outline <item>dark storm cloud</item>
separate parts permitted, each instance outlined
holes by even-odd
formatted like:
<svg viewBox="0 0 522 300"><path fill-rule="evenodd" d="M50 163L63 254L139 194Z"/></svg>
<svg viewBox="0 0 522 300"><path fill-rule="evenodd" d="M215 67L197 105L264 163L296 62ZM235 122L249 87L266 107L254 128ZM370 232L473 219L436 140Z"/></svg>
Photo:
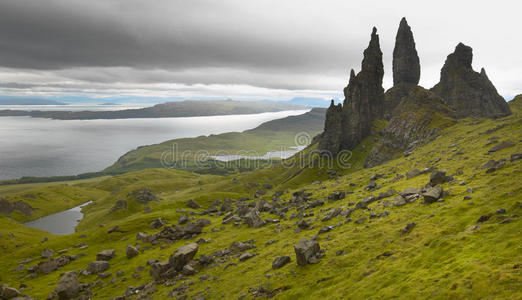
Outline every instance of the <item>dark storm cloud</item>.
<svg viewBox="0 0 522 300"><path fill-rule="evenodd" d="M19 68L56 69L87 66L125 66L139 68L156 68L181 69L203 67L244 67L269 69L294 68L302 70L313 66L333 67L334 59L325 65L325 56L359 56L358 51L345 51L333 48L329 50L320 37L313 43L290 36L278 36L277 31L271 34L246 22L244 16L235 21L226 14L226 8L213 5L206 7L197 3L179 1L165 2L151 1L147 7L141 7L147 2L123 1L113 1L99 2L67 0L61 1L42 1L8 0L0 3L0 62L3 67ZM214 13L208 15L211 8L215 8ZM257 25L270 27L270 23Z"/></svg>
<svg viewBox="0 0 522 300"><path fill-rule="evenodd" d="M367 45L372 25L378 27L385 66L385 87L391 84L391 57L396 29L401 16L407 16L414 33L421 62L421 84L429 88L437 82L444 59L461 40L474 48L474 67L485 66L488 74L503 96L522 92L517 78L522 78L522 59L518 52L522 45L516 22L520 5L513 1L459 1L445 0L434 3L413 0L397 1L297 0L190 0L186 1L176 0L0 0L0 92L17 93L25 89L25 93L38 92L81 92L146 93L163 95L164 91L156 85L164 84L177 85L170 93L188 90L195 91L198 85L205 85L205 93L224 92L216 96L233 96L229 90L246 96L248 88L234 89L232 85L250 85L253 95L270 95L270 90L259 94L259 88L272 89L275 96L282 90L314 90L328 97L334 91L340 92L347 81L350 68L359 69L363 50ZM219 90L208 85L222 85Z"/></svg>

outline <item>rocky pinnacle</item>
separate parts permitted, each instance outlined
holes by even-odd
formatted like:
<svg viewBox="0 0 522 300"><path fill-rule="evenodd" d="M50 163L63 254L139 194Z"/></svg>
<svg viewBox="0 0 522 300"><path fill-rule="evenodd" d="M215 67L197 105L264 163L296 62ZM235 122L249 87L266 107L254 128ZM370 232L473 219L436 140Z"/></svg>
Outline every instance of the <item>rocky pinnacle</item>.
<svg viewBox="0 0 522 300"><path fill-rule="evenodd" d="M396 37L394 50L393 53L393 81L395 86L401 83L406 83L416 85L419 83L420 75L420 67L419 58L416 49L412 31L405 18L402 18L399 27Z"/></svg>

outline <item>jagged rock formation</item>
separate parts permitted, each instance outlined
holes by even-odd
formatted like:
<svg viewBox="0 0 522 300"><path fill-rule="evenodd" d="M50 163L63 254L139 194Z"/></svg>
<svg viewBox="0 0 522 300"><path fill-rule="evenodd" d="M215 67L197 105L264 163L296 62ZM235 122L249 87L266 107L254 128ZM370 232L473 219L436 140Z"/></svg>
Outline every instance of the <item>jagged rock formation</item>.
<svg viewBox="0 0 522 300"><path fill-rule="evenodd" d="M371 128L374 120L383 117L384 95L384 91L382 87L382 82L384 71L379 41L376 28L374 27L371 35L371 39L368 47L364 52L361 71L357 74L352 70L350 76L349 84L344 90L345 99L342 107L331 105L327 112L327 118L325 124L325 130L320 140L319 148L335 154L344 149L352 149L356 146L367 136L371 133Z"/></svg>
<svg viewBox="0 0 522 300"><path fill-rule="evenodd" d="M387 119L391 119L391 114L396 106L400 103L401 99L409 93L414 86L418 85L420 77L420 67L419 58L416 49L412 31L405 18L402 18L397 32L393 54L393 78L394 86L385 93L384 117Z"/></svg>
<svg viewBox="0 0 522 300"><path fill-rule="evenodd" d="M454 124L456 115L453 109L445 105L444 100L430 91L418 86L412 88L411 92L405 97L393 112L393 117L385 128L383 138L371 151L365 161L365 167L370 167L378 165L390 159L396 158L418 146L428 142L435 138L439 131Z"/></svg>
<svg viewBox="0 0 522 300"><path fill-rule="evenodd" d="M496 89L487 76L483 68L479 74L472 69L472 48L461 43L459 43L456 47L454 52L448 56L441 71L440 82L434 86L431 90L445 100L447 104L456 110L458 117L483 117L494 118L506 116L512 114L506 102L498 93Z"/></svg>
<svg viewBox="0 0 522 300"><path fill-rule="evenodd" d="M420 67L419 58L416 49L412 31L405 18L402 18L399 27L396 37L395 45L393 53L393 78L394 86L404 83L415 85L419 84L420 74Z"/></svg>

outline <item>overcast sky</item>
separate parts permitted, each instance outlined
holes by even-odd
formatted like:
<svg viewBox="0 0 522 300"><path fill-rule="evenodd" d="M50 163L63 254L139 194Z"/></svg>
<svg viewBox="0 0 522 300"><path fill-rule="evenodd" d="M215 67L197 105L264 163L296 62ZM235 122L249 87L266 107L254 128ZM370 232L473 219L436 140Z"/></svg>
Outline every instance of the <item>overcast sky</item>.
<svg viewBox="0 0 522 300"><path fill-rule="evenodd" d="M401 17L405 16L413 31L421 63L421 85L430 89L439 79L439 73L446 57L460 41L473 48L475 70L483 67L501 95L509 99L522 92L522 37L519 17L522 7L519 1L455 1L413 1L243 0L228 1L176 0L165 1L155 0L0 0L0 95L33 96L76 96L105 97L109 96L152 97L263 99L289 99L293 97L339 97L348 79L350 68L359 71L363 52L368 43L372 26L377 26L384 58L386 89L392 85L391 59L396 31Z"/></svg>

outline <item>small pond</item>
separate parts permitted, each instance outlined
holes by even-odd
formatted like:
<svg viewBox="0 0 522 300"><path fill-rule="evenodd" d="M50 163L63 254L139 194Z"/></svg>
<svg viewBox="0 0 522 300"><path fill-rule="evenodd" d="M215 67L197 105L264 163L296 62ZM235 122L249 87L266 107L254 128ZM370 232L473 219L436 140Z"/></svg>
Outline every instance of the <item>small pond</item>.
<svg viewBox="0 0 522 300"><path fill-rule="evenodd" d="M35 220L25 223L26 226L46 231L53 234L60 235L65 235L74 233L77 225L79 221L83 218L82 207L83 207L91 203L93 201L89 201L80 205L67 210L45 216Z"/></svg>

